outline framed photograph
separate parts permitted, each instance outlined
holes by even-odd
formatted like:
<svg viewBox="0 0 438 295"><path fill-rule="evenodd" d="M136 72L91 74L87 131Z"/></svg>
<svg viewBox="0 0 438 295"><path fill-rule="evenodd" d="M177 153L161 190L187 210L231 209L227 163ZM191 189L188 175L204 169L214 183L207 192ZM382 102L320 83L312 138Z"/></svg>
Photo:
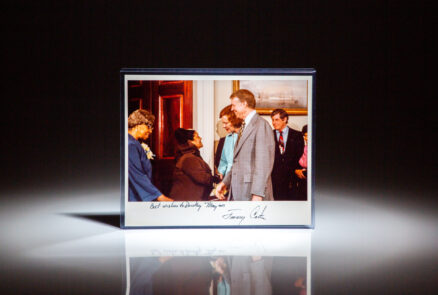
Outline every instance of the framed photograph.
<svg viewBox="0 0 438 295"><path fill-rule="evenodd" d="M315 78L317 72L313 69L181 69L127 68L120 71L121 92L121 228L152 228L261 227L314 228L314 210L313 189L315 170L313 160L315 151L314 140Z"/></svg>
<svg viewBox="0 0 438 295"><path fill-rule="evenodd" d="M296 79L298 80L267 80L263 81L245 80L237 80L233 81L233 90L246 89L250 90L254 94L256 101L256 109L259 114L269 115L275 109L281 108L291 115L307 115L309 84L307 80Z"/></svg>

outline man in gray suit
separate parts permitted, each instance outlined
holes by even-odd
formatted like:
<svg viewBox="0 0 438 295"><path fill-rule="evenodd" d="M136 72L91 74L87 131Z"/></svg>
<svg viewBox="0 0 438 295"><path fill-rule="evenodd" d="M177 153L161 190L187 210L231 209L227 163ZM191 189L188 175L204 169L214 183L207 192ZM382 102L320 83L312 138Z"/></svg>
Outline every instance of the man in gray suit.
<svg viewBox="0 0 438 295"><path fill-rule="evenodd" d="M272 129L267 121L262 118L256 113L255 108L256 102L253 94L248 90L244 89L240 89L230 96L232 108L238 118L244 119L244 122L240 130L234 151L234 158L233 165L230 171L216 188L216 196L220 199L225 199L224 193L229 189L229 200L244 201L272 201L273 197L271 177L275 155L275 141Z"/></svg>

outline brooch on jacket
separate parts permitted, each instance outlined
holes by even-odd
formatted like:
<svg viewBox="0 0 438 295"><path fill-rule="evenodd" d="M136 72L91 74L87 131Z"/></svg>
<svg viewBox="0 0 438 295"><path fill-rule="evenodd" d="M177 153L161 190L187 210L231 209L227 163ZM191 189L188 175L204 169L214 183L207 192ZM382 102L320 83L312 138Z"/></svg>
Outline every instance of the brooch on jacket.
<svg viewBox="0 0 438 295"><path fill-rule="evenodd" d="M151 150L147 144L145 143L141 143L141 145L145 152L148 159L154 159L155 155Z"/></svg>

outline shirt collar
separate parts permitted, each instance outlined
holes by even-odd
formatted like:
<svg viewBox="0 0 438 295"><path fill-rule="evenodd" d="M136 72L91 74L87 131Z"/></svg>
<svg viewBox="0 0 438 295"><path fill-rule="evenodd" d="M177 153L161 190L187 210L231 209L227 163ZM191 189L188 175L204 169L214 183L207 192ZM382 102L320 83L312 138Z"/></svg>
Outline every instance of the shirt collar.
<svg viewBox="0 0 438 295"><path fill-rule="evenodd" d="M250 122L253 117L255 116L256 112L256 110L254 110L248 114L244 121L245 121L245 125L247 126Z"/></svg>
<svg viewBox="0 0 438 295"><path fill-rule="evenodd" d="M282 131L282 134L285 134L288 130L289 129L287 125L286 126L283 130L277 130L275 131L278 133L281 131Z"/></svg>

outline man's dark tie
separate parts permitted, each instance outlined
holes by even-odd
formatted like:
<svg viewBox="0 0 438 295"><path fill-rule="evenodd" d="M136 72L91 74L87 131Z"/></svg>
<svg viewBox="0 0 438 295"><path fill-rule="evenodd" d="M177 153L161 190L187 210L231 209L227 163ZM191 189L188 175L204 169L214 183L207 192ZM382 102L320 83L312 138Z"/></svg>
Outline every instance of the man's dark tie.
<svg viewBox="0 0 438 295"><path fill-rule="evenodd" d="M279 145L280 153L283 154L285 149L284 146L284 141L282 131L279 131L280 134L279 139Z"/></svg>
<svg viewBox="0 0 438 295"><path fill-rule="evenodd" d="M239 131L237 140L235 146L236 148L242 135L243 131L245 127L245 121L243 121L242 125Z"/></svg>

